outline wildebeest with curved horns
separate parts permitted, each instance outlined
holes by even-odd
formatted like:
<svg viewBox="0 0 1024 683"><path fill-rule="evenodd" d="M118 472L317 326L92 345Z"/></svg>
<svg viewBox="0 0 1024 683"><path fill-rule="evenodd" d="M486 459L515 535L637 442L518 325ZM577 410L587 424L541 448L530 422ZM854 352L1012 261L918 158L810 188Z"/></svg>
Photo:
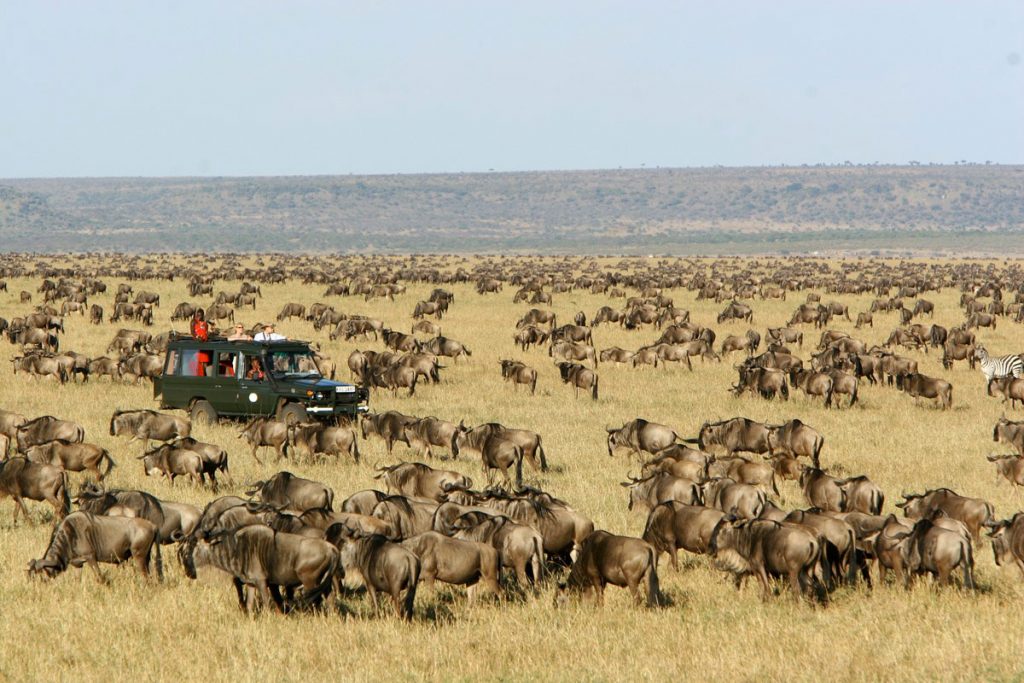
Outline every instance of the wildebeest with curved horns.
<svg viewBox="0 0 1024 683"><path fill-rule="evenodd" d="M435 469L423 463L413 462L402 462L394 465L377 468L374 478L383 480L389 494L420 498L428 498L442 503L448 494L453 491L470 489L473 485L472 480L459 472Z"/></svg>
<svg viewBox="0 0 1024 683"><path fill-rule="evenodd" d="M74 422L62 420L52 416L41 416L25 422L17 427L15 433L15 442L18 452L25 453L29 447L55 440L63 440L72 443L80 443L84 441L85 431L83 427Z"/></svg>
<svg viewBox="0 0 1024 683"><path fill-rule="evenodd" d="M810 458L814 467L820 467L820 454L824 444L824 437L816 430L798 419L794 418L786 423L779 425L766 425L769 452L773 454L777 451L781 453L790 454L796 457L802 456Z"/></svg>
<svg viewBox="0 0 1024 683"><path fill-rule="evenodd" d="M597 605L603 605L605 586L609 584L628 588L637 604L641 603L640 585L647 581L647 606L652 607L665 604L665 599L660 590L657 572L657 552L652 545L642 539L615 535L599 529L587 537L565 583L558 584L557 602L564 602L571 592L582 593L586 596L593 595Z"/></svg>
<svg viewBox="0 0 1024 683"><path fill-rule="evenodd" d="M736 417L712 423L704 423L699 431L697 440L683 439L687 444L696 442L701 450L707 450L712 446L719 446L724 449L727 457L731 457L735 452L748 452L757 454L770 453L771 449L768 438L768 425L743 417Z"/></svg>
<svg viewBox="0 0 1024 683"><path fill-rule="evenodd" d="M991 503L981 499L962 496L949 488L929 489L924 494L903 494L903 501L896 504L908 518L917 519L928 517L936 510L940 510L950 517L964 523L975 541L979 541L981 528L994 520L994 509Z"/></svg>
<svg viewBox="0 0 1024 683"><path fill-rule="evenodd" d="M160 413L147 409L138 410L116 410L111 417L109 432L111 436L117 436L129 433L133 437L128 441L142 440L144 452L149 450L149 439L166 442L176 438L189 437L191 432L191 420L178 416Z"/></svg>
<svg viewBox="0 0 1024 683"><path fill-rule="evenodd" d="M529 386L531 395L535 394L537 378L538 374L536 370L519 361L508 359L503 359L498 361L501 367L502 376L505 381L512 382L514 388L519 384L523 384Z"/></svg>
<svg viewBox="0 0 1024 683"><path fill-rule="evenodd" d="M464 513L452 523L455 538L489 544L497 550L501 567L511 569L515 574L520 585L525 587L531 579L534 586L538 584L542 576L544 556L543 540L539 532L530 526L517 522L503 515L479 511Z"/></svg>
<svg viewBox="0 0 1024 683"><path fill-rule="evenodd" d="M452 442L452 450L453 456L457 457L462 449L469 449L481 452L486 443L492 439L500 441L510 441L522 449L524 457L531 465L534 470L547 471L548 465L545 452L540 434L530 430L509 428L497 423L487 423L471 428L460 422L458 431L454 434Z"/></svg>
<svg viewBox="0 0 1024 683"><path fill-rule="evenodd" d="M452 538L435 531L428 531L400 542L403 547L413 552L420 560L420 579L429 589L437 580L454 585L466 585L469 602L473 602L479 589L500 597L502 593L498 580L499 563L497 550L488 544Z"/></svg>
<svg viewBox="0 0 1024 683"><path fill-rule="evenodd" d="M212 539L197 540L193 537L180 546L179 555L188 577L195 580L198 567L211 565L231 575L237 593L240 610L249 611L244 588L250 586L256 589L264 604L283 612L285 607L279 588L285 588L289 593L295 588L301 586L304 592L298 602L300 607L315 607L330 593L341 567L339 550L327 541L289 533L278 532L266 526L252 525L237 530L220 532Z"/></svg>
<svg viewBox="0 0 1024 683"><path fill-rule="evenodd" d="M606 428L608 455L612 456L615 448L626 448L639 457L642 451L653 455L670 447L678 441L678 435L674 430L666 425L650 422L642 418L636 418L617 429L613 428Z"/></svg>
<svg viewBox="0 0 1024 683"><path fill-rule="evenodd" d="M648 515L642 538L653 546L658 554L668 553L673 569L679 571L678 550L683 549L696 554L707 554L710 539L715 527L726 513L720 510L699 505L690 505L674 501L666 501L656 506Z"/></svg>
<svg viewBox="0 0 1024 683"><path fill-rule="evenodd" d="M556 362L563 383L570 384L574 387L576 399L578 398L580 389L590 389L591 396L592 400L598 400L598 395L599 377L594 371L579 364L570 362Z"/></svg>
<svg viewBox="0 0 1024 683"><path fill-rule="evenodd" d="M81 567L87 564L92 568L101 583L107 582L97 563L119 564L129 559L134 559L136 566L142 575L148 578L151 556L154 562L158 580L163 580L158 528L146 519L127 517L112 517L77 511L68 515L54 528L47 549L42 558L30 561L28 568L29 575L44 575L50 579L70 567Z"/></svg>
<svg viewBox="0 0 1024 683"><path fill-rule="evenodd" d="M110 472L116 464L106 449L94 444L74 443L62 440L55 440L32 446L27 449L26 456L30 461L42 464L49 464L60 467L68 472L80 472L88 470L93 473L97 481L102 481ZM106 462L106 471L100 471L100 464Z"/></svg>
<svg viewBox="0 0 1024 683"><path fill-rule="evenodd" d="M1024 512L1018 512L1012 518L988 524L990 530L988 534L992 544L994 559L997 566L1003 566L1010 558L1024 576Z"/></svg>
<svg viewBox="0 0 1024 683"><path fill-rule="evenodd" d="M334 496L333 490L319 482L298 477L287 471L282 471L265 481L256 481L246 495L257 496L261 502L271 505L281 510L295 514L300 514L309 509L318 508L332 509Z"/></svg>
<svg viewBox="0 0 1024 683"><path fill-rule="evenodd" d="M421 563L415 553L399 544L393 543L381 535L366 535L346 525L336 524L328 528L325 538L340 549L341 564L347 577L358 577L366 588L375 613L379 615L378 592L385 592L390 596L397 617L407 620L412 620L416 592L421 572Z"/></svg>
<svg viewBox="0 0 1024 683"><path fill-rule="evenodd" d="M397 411L390 410L382 413L365 413L361 415L360 422L362 437L365 441L372 434L384 439L388 453L392 454L393 444L397 441L410 445L404 431L406 427L415 423L419 418L403 414Z"/></svg>
<svg viewBox="0 0 1024 683"><path fill-rule="evenodd" d="M23 457L15 457L7 460L0 460L0 499L9 496L13 498L15 504L13 520L16 524L19 511L23 512L27 520L31 518L24 503L24 499L49 502L58 518L64 517L70 510L69 484L66 472L58 466L34 463Z"/></svg>
<svg viewBox="0 0 1024 683"><path fill-rule="evenodd" d="M908 374L896 376L896 386L913 398L923 397L938 400L942 410L950 409L952 405L952 385L945 380L934 378L916 372Z"/></svg>
<svg viewBox="0 0 1024 683"><path fill-rule="evenodd" d="M274 447L278 461L283 457L287 457L289 441L288 437L290 425L284 421L274 420L264 417L257 417L248 423L239 434L237 438L245 438L251 447L252 456L258 463L263 464L257 455L258 449L263 446Z"/></svg>

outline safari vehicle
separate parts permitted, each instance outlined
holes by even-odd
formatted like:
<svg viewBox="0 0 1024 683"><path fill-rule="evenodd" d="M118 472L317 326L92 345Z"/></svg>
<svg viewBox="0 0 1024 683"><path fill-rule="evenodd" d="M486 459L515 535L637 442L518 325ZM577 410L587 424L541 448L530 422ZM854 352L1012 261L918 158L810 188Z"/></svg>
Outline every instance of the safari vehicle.
<svg viewBox="0 0 1024 683"><path fill-rule="evenodd" d="M296 340L263 341L230 341L219 339L200 341L191 337L178 337L168 343L163 375L154 379L154 397L160 399L161 408L176 408L188 410L193 421L214 423L221 417L240 417L275 416L279 419L304 422L310 419L333 420L341 416L354 416L367 410L368 393L364 388L324 378L319 371L308 343Z"/></svg>

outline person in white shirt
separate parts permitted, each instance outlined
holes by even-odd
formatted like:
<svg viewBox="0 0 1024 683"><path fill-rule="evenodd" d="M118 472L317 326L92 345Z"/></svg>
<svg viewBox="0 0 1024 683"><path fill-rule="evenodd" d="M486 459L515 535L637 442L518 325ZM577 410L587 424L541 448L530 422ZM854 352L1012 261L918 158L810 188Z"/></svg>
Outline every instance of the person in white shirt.
<svg viewBox="0 0 1024 683"><path fill-rule="evenodd" d="M283 335L276 333L276 326L273 324L265 324L262 332L256 334L253 338L254 341L268 341L283 340L287 338Z"/></svg>

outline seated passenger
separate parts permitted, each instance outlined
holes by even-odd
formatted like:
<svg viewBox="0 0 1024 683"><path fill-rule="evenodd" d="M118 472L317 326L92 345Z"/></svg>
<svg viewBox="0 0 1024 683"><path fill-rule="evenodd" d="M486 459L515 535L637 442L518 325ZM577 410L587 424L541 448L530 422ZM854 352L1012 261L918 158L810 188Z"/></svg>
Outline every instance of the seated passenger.
<svg viewBox="0 0 1024 683"><path fill-rule="evenodd" d="M255 380L259 381L264 379L265 375L262 369L262 365L259 358L254 357L250 359L249 369L246 374L246 379Z"/></svg>

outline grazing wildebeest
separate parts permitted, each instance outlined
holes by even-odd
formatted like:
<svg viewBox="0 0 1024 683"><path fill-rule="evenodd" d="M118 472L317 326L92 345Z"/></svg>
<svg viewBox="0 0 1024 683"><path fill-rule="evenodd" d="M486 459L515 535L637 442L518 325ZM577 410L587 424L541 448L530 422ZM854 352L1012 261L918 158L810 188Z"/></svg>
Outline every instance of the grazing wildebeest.
<svg viewBox="0 0 1024 683"><path fill-rule="evenodd" d="M16 524L19 511L23 512L27 520L31 518L23 499L49 502L58 518L64 517L70 510L69 484L67 474L60 467L32 462L22 456L0 461L0 498L12 497L15 503L13 520Z"/></svg>
<svg viewBox="0 0 1024 683"><path fill-rule="evenodd" d="M29 460L36 463L53 465L71 472L80 472L88 470L93 473L97 481L102 481L116 464L106 449L94 444L74 443L62 440L55 440L32 446L27 449L26 456ZM105 462L107 468L101 472L100 465Z"/></svg>
<svg viewBox="0 0 1024 683"><path fill-rule="evenodd" d="M536 370L519 361L507 359L503 359L498 361L501 367L502 376L505 381L512 382L514 388L519 384L523 384L530 387L531 395L535 395L536 383L538 375Z"/></svg>
<svg viewBox="0 0 1024 683"><path fill-rule="evenodd" d="M452 450L453 456L457 457L460 451L467 448L483 453L483 448L489 441L509 441L521 448L525 459L529 462L534 470L547 471L548 465L541 437L538 433L529 430L509 428L497 423L487 423L470 428L460 422L458 431L454 436L452 442Z"/></svg>
<svg viewBox="0 0 1024 683"><path fill-rule="evenodd" d="M250 445L253 458L260 464L263 464L257 455L258 448L265 446L273 447L277 455L277 460L287 456L289 442L288 438L290 425L284 421L272 420L265 417L252 419L239 433L238 438L244 438Z"/></svg>
<svg viewBox="0 0 1024 683"><path fill-rule="evenodd" d="M406 443L410 445L404 431L406 427L416 422L419 418L402 414L394 410L381 413L368 413L362 414L360 423L361 427L362 437L365 441L371 435L377 436L384 440L390 456L395 441Z"/></svg>
<svg viewBox="0 0 1024 683"><path fill-rule="evenodd" d="M896 504L908 518L917 519L928 517L938 509L950 517L964 523L975 541L979 541L981 529L989 522L994 521L994 509L991 503L977 498L964 497L947 488L929 489L924 494L903 494L904 500Z"/></svg>
<svg viewBox="0 0 1024 683"><path fill-rule="evenodd" d="M630 362L634 368L640 365L652 365L657 368L659 359L657 346L648 346L639 348L632 356Z"/></svg>
<svg viewBox="0 0 1024 683"><path fill-rule="evenodd" d="M472 480L458 472L434 469L423 463L411 462L402 462L394 465L376 468L375 479L383 479L388 495L400 495L417 498L428 498L442 503L450 492L471 489Z"/></svg>
<svg viewBox="0 0 1024 683"><path fill-rule="evenodd" d="M741 350L747 350L748 356L752 356L760 346L761 338L760 334L753 330L748 330L744 336L730 335L722 342L721 353L723 356L734 351Z"/></svg>
<svg viewBox="0 0 1024 683"><path fill-rule="evenodd" d="M715 527L726 513L720 510L699 505L689 505L673 501L668 501L658 505L649 512L642 538L653 546L658 554L667 553L675 570L679 571L678 558L678 550L683 549L696 554L705 554L708 550L710 539Z"/></svg>
<svg viewBox="0 0 1024 683"><path fill-rule="evenodd" d="M627 509L631 511L637 506L647 510L652 509L662 502L673 501L689 504L700 504L702 500L700 486L692 480L677 477L666 472L657 471L640 478L629 477L630 481L620 484L628 490Z"/></svg>
<svg viewBox="0 0 1024 683"><path fill-rule="evenodd" d="M660 589L657 571L657 552L651 544L642 539L615 535L599 529L587 537L565 583L559 584L556 599L563 603L571 593L581 593L587 597L593 596L598 605L603 605L605 586L609 584L628 588L637 604L642 601L640 587L645 581L647 585L647 605L652 607L666 603Z"/></svg>
<svg viewBox="0 0 1024 683"><path fill-rule="evenodd" d="M789 389L786 379L786 373L780 369L757 367L752 367L748 365L738 367L739 375L738 383L730 388L737 397L747 391L767 399L771 399L778 396L783 400L789 401Z"/></svg>
<svg viewBox="0 0 1024 683"><path fill-rule="evenodd" d="M545 343L549 340L550 332L542 329L534 325L527 325L518 329L513 336L514 343L519 346L525 351L532 345L540 345Z"/></svg>
<svg viewBox="0 0 1024 683"><path fill-rule="evenodd" d="M833 382L829 373L811 370L793 369L789 375L792 386L801 389L808 397L819 396L823 397L825 408L831 408L833 392Z"/></svg>
<svg viewBox="0 0 1024 683"><path fill-rule="evenodd" d="M713 423L704 423L699 432L696 442L701 450L707 450L712 446L718 446L724 449L726 456L730 457L737 452L748 452L758 454L772 452L769 443L769 429L767 425L742 417L737 417ZM683 440L690 443L694 440Z"/></svg>
<svg viewBox="0 0 1024 683"><path fill-rule="evenodd" d="M347 577L357 577L366 588L375 613L379 615L378 592L386 593L390 596L397 617L407 620L412 620L415 597L421 571L420 559L412 551L379 535L366 535L346 525L336 524L328 528L325 538L340 549L341 564Z"/></svg>
<svg viewBox="0 0 1024 683"><path fill-rule="evenodd" d="M617 429L613 428L606 428L608 453L612 457L615 448L625 448L638 455L643 452L653 455L673 445L678 439L676 432L667 426L651 422L641 418L636 418Z"/></svg>
<svg viewBox="0 0 1024 683"><path fill-rule="evenodd" d="M858 314L855 326L856 329L860 329L865 324L873 328L873 316L871 312L860 312Z"/></svg>
<svg viewBox="0 0 1024 683"><path fill-rule="evenodd" d="M599 359L601 362L626 363L630 362L636 353L619 347L610 347L599 352Z"/></svg>
<svg viewBox="0 0 1024 683"><path fill-rule="evenodd" d="M118 564L129 559L134 559L137 568L144 577L148 578L151 557L153 558L158 580L162 580L162 564L157 527L146 519L99 515L79 511L68 514L54 529L43 558L29 561L29 575L44 575L51 578L65 571L69 566L78 568L88 564L94 571L101 584L107 582L98 565L100 563Z"/></svg>
<svg viewBox="0 0 1024 683"><path fill-rule="evenodd" d="M290 321L292 317L304 318L306 313L306 309L305 305L296 303L287 303L282 308L276 317L277 322L283 321L287 319Z"/></svg>
<svg viewBox="0 0 1024 683"><path fill-rule="evenodd" d="M598 365L598 358L595 350L593 346L564 341L552 342L549 348L549 356L555 358L567 361L590 361L595 369Z"/></svg>
<svg viewBox="0 0 1024 683"><path fill-rule="evenodd" d="M1002 476L1013 485L1024 486L1024 458L1016 454L1010 454L1008 455L990 455L986 456L987 460L994 463L998 474Z"/></svg>
<svg viewBox="0 0 1024 683"><path fill-rule="evenodd" d="M779 328L768 328L766 337L768 342L780 345L784 343L797 343L798 347L802 348L803 334L801 330L789 327L783 327Z"/></svg>
<svg viewBox="0 0 1024 683"><path fill-rule="evenodd" d="M420 560L420 580L430 589L437 580L444 583L468 586L467 594L470 602L474 602L478 588L500 597L502 593L498 580L499 562L497 550L489 544L452 538L435 531L428 531L403 541L401 545L415 554Z"/></svg>
<svg viewBox="0 0 1024 683"><path fill-rule="evenodd" d="M571 384L574 388L576 398L578 398L580 389L590 390L592 400L598 400L598 395L599 377L595 372L577 363L565 362L556 363L563 383Z"/></svg>
<svg viewBox="0 0 1024 683"><path fill-rule="evenodd" d="M73 443L80 443L84 441L85 433L84 428L73 422L63 420L50 416L43 416L24 422L16 427L14 439L18 452L25 453L29 447L55 440L63 440Z"/></svg>
<svg viewBox="0 0 1024 683"><path fill-rule="evenodd" d="M422 344L423 349L432 353L438 356L449 357L453 358L453 362L457 362L459 358L464 358L468 359L472 354L470 350L461 342L442 336L438 336L433 338Z"/></svg>
<svg viewBox="0 0 1024 683"><path fill-rule="evenodd" d="M451 450L452 441L459 427L451 422L441 420L435 417L423 417L405 426L404 433L406 441L413 450L422 457L433 458L431 447L434 446Z"/></svg>
<svg viewBox="0 0 1024 683"><path fill-rule="evenodd" d="M753 313L751 308L747 305L732 301L723 311L718 314L716 322L720 324L727 320L743 320L752 324Z"/></svg>
<svg viewBox="0 0 1024 683"><path fill-rule="evenodd" d="M591 321L591 327L595 327L602 323L621 323L625 315L619 311L617 311L609 306L602 306L595 314Z"/></svg>
<svg viewBox="0 0 1024 683"><path fill-rule="evenodd" d="M897 376L897 387L914 398L922 397L938 400L943 411L952 407L952 385L944 380L929 377L919 373Z"/></svg>
<svg viewBox="0 0 1024 683"><path fill-rule="evenodd" d="M246 494L250 496L257 495L260 501L283 511L298 514L310 509L319 508L332 509L334 496L333 490L319 482L298 477L287 471L283 471L276 474L268 480L255 482Z"/></svg>
<svg viewBox="0 0 1024 683"><path fill-rule="evenodd" d="M455 538L489 544L497 550L500 566L513 571L520 585L525 587L531 582L536 586L540 581L544 558L543 539L537 530L529 526L517 522L506 516L479 511L462 513L452 524Z"/></svg>
<svg viewBox="0 0 1024 683"><path fill-rule="evenodd" d="M1024 576L1024 512L1018 512L1012 518L993 522L988 525L990 529L988 535L992 544L994 559L997 566L1003 566L1010 558Z"/></svg>
<svg viewBox="0 0 1024 683"><path fill-rule="evenodd" d="M251 611L243 589L248 586L256 590L263 604L283 612L286 606L279 589L284 588L289 595L297 587L302 587L303 592L297 604L301 608L315 607L330 593L342 565L338 549L326 541L295 534L280 532L263 525L250 525L239 529L223 531L208 540L191 538L179 547L179 555L187 576L192 579L197 578L197 569L204 566L212 566L231 575L236 590L240 610Z"/></svg>
<svg viewBox="0 0 1024 683"><path fill-rule="evenodd" d="M349 426L328 426L320 422L294 424L288 427L288 440L293 449L305 452L310 456L321 454L337 456L346 454L353 458L354 463L359 463L360 455L354 428Z"/></svg>
<svg viewBox="0 0 1024 683"><path fill-rule="evenodd" d="M754 520L736 521L727 515L721 519L715 528L710 539L708 551L718 564L735 576L737 588L747 575L754 574L762 589L762 599L767 601L771 595L769 576L788 577L791 590L797 602L804 594L811 598L817 584L817 571L822 551L821 546L814 533L802 526L766 520Z"/></svg>
<svg viewBox="0 0 1024 683"><path fill-rule="evenodd" d="M109 432L112 437L130 433L132 438L128 441L142 440L144 451L148 450L149 439L166 442L176 438L190 437L191 431L191 421L187 418L161 413L147 409L126 411L118 410L113 413L110 422Z"/></svg>

